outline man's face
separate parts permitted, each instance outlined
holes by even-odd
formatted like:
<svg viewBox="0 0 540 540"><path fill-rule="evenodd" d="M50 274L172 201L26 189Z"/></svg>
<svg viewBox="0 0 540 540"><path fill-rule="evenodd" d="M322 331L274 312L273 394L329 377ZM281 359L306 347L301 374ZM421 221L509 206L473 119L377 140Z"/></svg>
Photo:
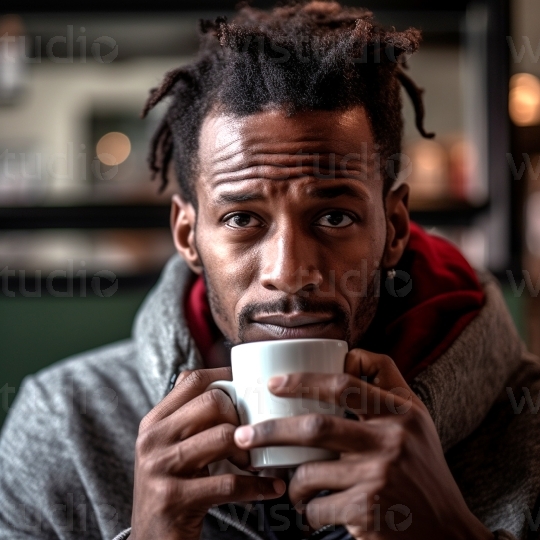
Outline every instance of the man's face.
<svg viewBox="0 0 540 540"><path fill-rule="evenodd" d="M197 212L190 206L186 214L192 228L191 242L198 261L191 266L205 275L213 318L230 343L290 338L333 338L346 340L352 348L358 343L374 316L378 300L379 281L387 245L387 215L382 195L383 183L369 122L363 108L356 107L343 111L321 111L301 113L288 117L277 109L241 118L215 113L206 118L200 134L199 175L196 182Z"/></svg>

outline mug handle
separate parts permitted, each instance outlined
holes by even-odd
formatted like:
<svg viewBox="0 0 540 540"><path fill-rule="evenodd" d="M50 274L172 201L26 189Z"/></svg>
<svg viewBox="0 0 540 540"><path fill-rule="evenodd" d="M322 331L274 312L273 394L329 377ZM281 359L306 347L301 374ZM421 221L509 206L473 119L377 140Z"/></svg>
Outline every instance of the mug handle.
<svg viewBox="0 0 540 540"><path fill-rule="evenodd" d="M223 380L219 380L211 383L206 389L206 391L214 389L219 389L227 393L236 408L237 404L237 398L236 391L233 385L232 381Z"/></svg>

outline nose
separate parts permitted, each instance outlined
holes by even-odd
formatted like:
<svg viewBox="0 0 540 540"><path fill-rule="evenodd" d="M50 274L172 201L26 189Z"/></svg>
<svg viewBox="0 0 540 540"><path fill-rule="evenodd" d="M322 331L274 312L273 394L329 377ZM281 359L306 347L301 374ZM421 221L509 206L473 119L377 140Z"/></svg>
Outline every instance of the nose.
<svg viewBox="0 0 540 540"><path fill-rule="evenodd" d="M261 285L269 290L280 291L289 294L307 293L320 287L323 282L323 275L317 267L317 249L312 240L289 224L282 228L266 239L261 251L262 267L260 278Z"/></svg>

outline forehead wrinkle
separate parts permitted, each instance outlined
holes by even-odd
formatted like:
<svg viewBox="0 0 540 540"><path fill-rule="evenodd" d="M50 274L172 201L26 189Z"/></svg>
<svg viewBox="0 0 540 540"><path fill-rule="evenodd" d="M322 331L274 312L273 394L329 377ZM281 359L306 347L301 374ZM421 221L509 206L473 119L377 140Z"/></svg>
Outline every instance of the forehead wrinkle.
<svg viewBox="0 0 540 540"><path fill-rule="evenodd" d="M356 158L359 154L322 153L318 154L296 153L252 153L248 156L235 154L227 158L219 157L213 160L212 167L212 176L216 177L225 174L231 174L263 169L271 170L273 168L277 169L279 175L283 176L284 168L292 175L295 169L301 169L309 175L309 169L316 170L326 176L332 169L338 173L345 173L350 167L357 172L365 172L371 170L370 160Z"/></svg>
<svg viewBox="0 0 540 540"><path fill-rule="evenodd" d="M330 176L330 170L320 167L316 169L310 166L288 168L265 166L255 166L244 169L217 173L212 175L209 188L214 189L223 184L247 181L267 180L278 181L297 180L302 178L327 182L342 180L350 180L356 182L360 182L361 185L366 186L366 181L369 177L369 169L352 171L348 170L342 171L338 169L333 176Z"/></svg>
<svg viewBox="0 0 540 540"><path fill-rule="evenodd" d="M252 167L238 171L220 173L213 175L212 187L217 187L225 183L234 182L264 180L280 181L293 180L303 178L313 178L315 174L308 174L312 171L306 171L302 168L288 169L285 173L283 168L277 167L268 167L261 166L257 167Z"/></svg>
<svg viewBox="0 0 540 540"><path fill-rule="evenodd" d="M224 183L263 179L278 181L294 180L301 178L305 178L324 181L334 181L347 179L355 181L359 181L364 184L368 176L368 172L364 171L345 171L335 170L333 176L331 169L307 167L296 167L290 168L282 167L260 166L255 166L240 170L229 171L218 173L212 175L211 183L212 189Z"/></svg>
<svg viewBox="0 0 540 540"><path fill-rule="evenodd" d="M212 158L218 161L232 157L243 152L241 138L239 135L234 139L219 145L217 139L215 144L211 151ZM231 148L233 146L228 155L227 150ZM240 148L238 149L238 145Z"/></svg>
<svg viewBox="0 0 540 540"><path fill-rule="evenodd" d="M366 192L367 185L366 180L367 177L365 173L349 174L347 175L343 174L337 175L333 178L326 177L322 177L322 172L318 170L319 176L314 173L312 168L299 168L294 169L286 178L281 169L276 170L269 168L255 168L245 171L241 171L234 173L229 173L216 176L208 187L211 190L218 190L225 184L235 184L243 182L257 182L263 180L270 180L273 182L285 183L304 179L322 186L331 182L344 182L351 181L361 188L362 193Z"/></svg>
<svg viewBox="0 0 540 540"><path fill-rule="evenodd" d="M278 141L269 140L269 136L263 137L258 137L259 140L244 140L240 134L235 140L221 146L212 149L212 157L219 161L233 158L239 155L246 155L250 156L259 154L264 155L294 155L311 154L344 156L354 153L359 154L363 153L367 155L367 151L361 145L368 144L364 141L361 141L357 152L348 151L344 152L339 143L350 145L350 141L337 139L330 142L320 138L291 140L284 142L282 138ZM231 149L229 153L225 152L235 143L239 143L237 148Z"/></svg>
<svg viewBox="0 0 540 540"><path fill-rule="evenodd" d="M207 119L205 152L203 169L208 188L212 189L212 184L235 180L278 179L292 179L331 176L331 166L335 167L334 178L340 177L370 182L374 148L370 130L366 132L362 121L342 115L326 127L320 123L319 114L308 128L289 119L283 119L280 114L266 112L242 118L231 118L226 115L219 115ZM351 119L355 121L354 138L344 137L339 128L348 124ZM277 119L276 130L271 129ZM335 158L335 165L330 161Z"/></svg>

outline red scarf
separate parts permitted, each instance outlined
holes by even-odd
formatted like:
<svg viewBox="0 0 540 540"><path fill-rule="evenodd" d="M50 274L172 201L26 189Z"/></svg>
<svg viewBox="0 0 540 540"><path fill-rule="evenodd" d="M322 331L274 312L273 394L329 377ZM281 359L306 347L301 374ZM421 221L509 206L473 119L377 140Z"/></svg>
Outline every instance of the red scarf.
<svg viewBox="0 0 540 540"><path fill-rule="evenodd" d="M484 303L484 294L473 270L458 250L445 240L428 234L415 224L411 224L411 231L409 243L396 269L400 277L402 271L412 277L412 287L409 293L402 297L389 295L383 278L381 285L381 296L376 315L361 345L365 349L386 354L393 358L403 375L410 380L444 353L479 312ZM213 319L209 306L203 279L199 277L194 283L187 298L185 309L188 327L204 359L221 334ZM395 290L405 287L405 283L396 278Z"/></svg>

